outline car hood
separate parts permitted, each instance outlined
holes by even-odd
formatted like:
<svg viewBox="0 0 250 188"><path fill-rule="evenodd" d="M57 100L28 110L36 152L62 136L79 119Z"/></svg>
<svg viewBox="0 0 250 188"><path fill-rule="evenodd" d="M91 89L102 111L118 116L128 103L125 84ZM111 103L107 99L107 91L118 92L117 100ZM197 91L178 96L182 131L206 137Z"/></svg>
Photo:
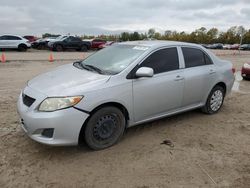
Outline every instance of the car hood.
<svg viewBox="0 0 250 188"><path fill-rule="evenodd" d="M39 75L28 82L28 86L31 88L36 90L48 96L62 96L77 95L81 95L84 90L94 89L96 87L94 86L102 85L109 80L110 76L111 75L104 75L89 71L84 69L80 69L76 67L72 64L67 64L69 65L64 65L57 68L49 72ZM84 87L79 87L79 86L83 86Z"/></svg>

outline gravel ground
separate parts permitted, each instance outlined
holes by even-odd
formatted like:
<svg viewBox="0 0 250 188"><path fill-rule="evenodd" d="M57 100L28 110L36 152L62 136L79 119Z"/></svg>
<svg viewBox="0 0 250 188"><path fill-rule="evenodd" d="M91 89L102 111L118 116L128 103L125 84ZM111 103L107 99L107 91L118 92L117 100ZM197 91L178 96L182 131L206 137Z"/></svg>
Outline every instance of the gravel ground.
<svg viewBox="0 0 250 188"><path fill-rule="evenodd" d="M94 152L85 147L51 147L39 144L29 139L20 128L19 118L16 112L17 97L27 81L36 75L61 65L72 62L66 59L81 59L89 54L76 52L56 53L61 60L52 63L46 61L50 52L44 51L40 52L32 51L27 53L11 52L6 52L7 59L12 60L6 63L0 63L0 148L0 187L88 187L92 188L99 187L107 188L128 187L134 188L169 187L229 187L250 188L250 182L250 81L242 81L238 72L235 90L226 99L223 107L219 113L211 116L203 114L197 110L134 127L128 129L120 142L115 146L105 150ZM231 60L239 71L242 64L250 60L250 53L235 54L230 51L216 51L222 58ZM162 140L171 140L174 146L161 145ZM35 57L40 61L30 61Z"/></svg>

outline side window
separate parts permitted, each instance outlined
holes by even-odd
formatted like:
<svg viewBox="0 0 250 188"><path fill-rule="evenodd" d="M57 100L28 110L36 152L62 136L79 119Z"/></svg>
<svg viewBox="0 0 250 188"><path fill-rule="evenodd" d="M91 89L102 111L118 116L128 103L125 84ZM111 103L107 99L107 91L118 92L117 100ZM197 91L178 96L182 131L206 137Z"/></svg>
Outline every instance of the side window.
<svg viewBox="0 0 250 188"><path fill-rule="evenodd" d="M153 69L155 74L179 69L179 62L177 48L173 47L175 48L168 48L159 50L150 55L140 66L141 67L149 67Z"/></svg>
<svg viewBox="0 0 250 188"><path fill-rule="evenodd" d="M7 36L7 40L21 40L19 37L13 36Z"/></svg>
<svg viewBox="0 0 250 188"><path fill-rule="evenodd" d="M71 42L72 41L72 37L69 37L63 40L67 41L65 42Z"/></svg>
<svg viewBox="0 0 250 188"><path fill-rule="evenodd" d="M182 49L184 57L185 63L185 67L188 68L193 67L206 65L205 57L203 52L201 50L194 48L182 47Z"/></svg>
<svg viewBox="0 0 250 188"><path fill-rule="evenodd" d="M74 38L76 37L72 38L72 41L77 42L82 41L78 38Z"/></svg>

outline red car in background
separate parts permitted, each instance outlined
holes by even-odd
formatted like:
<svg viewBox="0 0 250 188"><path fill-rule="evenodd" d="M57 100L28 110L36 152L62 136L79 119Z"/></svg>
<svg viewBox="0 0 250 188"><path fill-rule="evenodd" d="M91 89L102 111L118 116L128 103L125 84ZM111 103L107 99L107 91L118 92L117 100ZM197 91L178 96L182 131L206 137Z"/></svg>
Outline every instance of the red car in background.
<svg viewBox="0 0 250 188"><path fill-rule="evenodd" d="M250 79L250 63L245 63L242 68L241 73L241 74L244 80L245 79Z"/></svg>
<svg viewBox="0 0 250 188"><path fill-rule="evenodd" d="M107 42L105 40L99 39L93 39L91 43L91 48L95 49L99 49L99 46L104 44Z"/></svg>
<svg viewBox="0 0 250 188"><path fill-rule="evenodd" d="M105 40L96 38L94 39L89 39L91 40L87 39L86 39L82 41L87 41L91 43L91 48L94 49L99 49L100 45L103 45L107 42Z"/></svg>
<svg viewBox="0 0 250 188"><path fill-rule="evenodd" d="M38 38L34 36L28 35L26 36L24 36L22 37L26 39L30 42L35 42Z"/></svg>
<svg viewBox="0 0 250 188"><path fill-rule="evenodd" d="M108 41L104 44L101 44L98 49L102 49L112 45L116 42L114 41Z"/></svg>
<svg viewBox="0 0 250 188"><path fill-rule="evenodd" d="M240 44L234 44L232 45L231 45L229 49L232 50L238 50L240 46Z"/></svg>

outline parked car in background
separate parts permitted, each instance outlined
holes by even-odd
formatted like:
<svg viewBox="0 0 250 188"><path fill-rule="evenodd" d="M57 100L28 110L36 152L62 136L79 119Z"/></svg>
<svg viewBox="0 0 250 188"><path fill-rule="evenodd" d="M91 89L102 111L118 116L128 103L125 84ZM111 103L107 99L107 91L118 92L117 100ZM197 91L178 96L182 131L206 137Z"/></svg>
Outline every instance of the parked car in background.
<svg viewBox="0 0 250 188"><path fill-rule="evenodd" d="M28 42L35 42L38 38L34 36L28 35L22 37L26 39L30 41Z"/></svg>
<svg viewBox="0 0 250 188"><path fill-rule="evenodd" d="M250 79L250 63L245 63L242 68L241 73L241 74L244 80L245 79Z"/></svg>
<svg viewBox="0 0 250 188"><path fill-rule="evenodd" d="M28 40L20 36L14 35L2 35L4 36L0 36L0 49L16 49L20 51L26 51L29 47L30 49L31 45Z"/></svg>
<svg viewBox="0 0 250 188"><path fill-rule="evenodd" d="M230 46L230 50L238 50L240 46L240 44L234 44Z"/></svg>
<svg viewBox="0 0 250 188"><path fill-rule="evenodd" d="M208 49L208 44L200 44L202 47L203 45L203 47Z"/></svg>
<svg viewBox="0 0 250 188"><path fill-rule="evenodd" d="M98 38L94 39L85 39L82 41L89 42L90 42L91 46L91 49L100 49L100 45L104 45L106 42L106 41L102 39L96 39Z"/></svg>
<svg viewBox="0 0 250 188"><path fill-rule="evenodd" d="M229 47L232 45L228 44L224 44L223 47L223 49L227 50L231 48Z"/></svg>
<svg viewBox="0 0 250 188"><path fill-rule="evenodd" d="M60 35L62 36L58 36L58 37L54 39L49 41L47 44L47 45L50 49L51 47L54 42L62 40L70 36L71 35Z"/></svg>
<svg viewBox="0 0 250 188"><path fill-rule="evenodd" d="M34 42L31 43L32 48L38 49L39 50L48 49L48 43L51 41L55 40L57 37L49 37L45 38L39 39Z"/></svg>
<svg viewBox="0 0 250 188"><path fill-rule="evenodd" d="M223 49L223 44L219 43L217 43L215 44L207 45L207 48L210 49Z"/></svg>
<svg viewBox="0 0 250 188"><path fill-rule="evenodd" d="M83 42L80 38L72 36L67 36L67 37L52 41L49 43L49 47L51 50L58 51L63 51L67 49L72 49L80 51L86 51L90 49L91 47L91 46L90 42L84 41Z"/></svg>
<svg viewBox="0 0 250 188"><path fill-rule="evenodd" d="M97 49L102 49L112 45L117 42L114 41L108 41L104 44L99 45L99 48Z"/></svg>
<svg viewBox="0 0 250 188"><path fill-rule="evenodd" d="M239 49L240 50L250 50L250 44L244 44L240 46Z"/></svg>
<svg viewBox="0 0 250 188"><path fill-rule="evenodd" d="M234 81L231 63L220 59L200 45L168 41L137 41L117 44L99 51L81 61L62 66L45 74L40 75L29 81L20 94L17 105L18 112L21 118L22 127L29 137L38 142L50 145L76 145L84 140L91 149L98 150L103 149L111 146L118 142L126 128L157 119L194 109L201 108L204 113L211 114L217 113L223 105L224 97L231 92Z"/></svg>

